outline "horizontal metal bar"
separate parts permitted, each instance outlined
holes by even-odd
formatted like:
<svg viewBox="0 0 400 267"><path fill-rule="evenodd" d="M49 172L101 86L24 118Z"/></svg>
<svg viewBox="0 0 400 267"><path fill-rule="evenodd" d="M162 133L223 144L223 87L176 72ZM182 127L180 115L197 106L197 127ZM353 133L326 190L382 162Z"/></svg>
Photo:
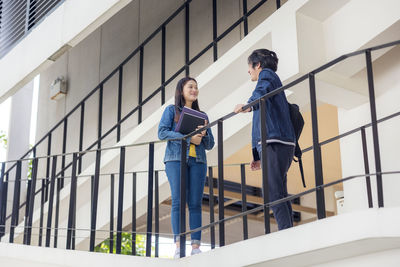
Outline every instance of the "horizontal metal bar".
<svg viewBox="0 0 400 267"><path fill-rule="evenodd" d="M383 175L398 174L400 173L400 171L390 171L388 172L374 173L349 176L345 178L341 179L325 184L318 186L300 193L293 195L271 202L265 204L255 208L229 217L225 217L224 219L216 221L207 225L188 231L180 234L185 235L191 234L195 232L201 231L216 225L222 222L226 222L238 218L263 210L264 206L269 207L275 206L295 199L322 189L328 187L351 180L357 178L361 178L372 176L379 174Z"/></svg>

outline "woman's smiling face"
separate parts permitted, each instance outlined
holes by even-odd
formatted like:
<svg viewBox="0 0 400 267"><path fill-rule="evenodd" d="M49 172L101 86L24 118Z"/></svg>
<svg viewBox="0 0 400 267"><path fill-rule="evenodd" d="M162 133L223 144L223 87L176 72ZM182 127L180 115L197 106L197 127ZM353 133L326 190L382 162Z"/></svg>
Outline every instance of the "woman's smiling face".
<svg viewBox="0 0 400 267"><path fill-rule="evenodd" d="M197 100L199 91L198 90L197 84L195 81L191 80L190 80L184 85L183 90L183 96L185 100L185 102L190 102L192 103Z"/></svg>

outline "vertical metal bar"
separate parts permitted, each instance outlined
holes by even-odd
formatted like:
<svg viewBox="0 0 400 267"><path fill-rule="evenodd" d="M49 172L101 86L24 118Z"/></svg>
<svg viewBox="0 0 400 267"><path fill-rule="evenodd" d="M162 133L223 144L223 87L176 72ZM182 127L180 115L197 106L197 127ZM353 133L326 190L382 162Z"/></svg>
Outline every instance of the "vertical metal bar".
<svg viewBox="0 0 400 267"><path fill-rule="evenodd" d="M146 256L149 257L151 256L152 226L152 220L153 198L153 184L154 162L154 143L150 143L149 146L149 158L148 179L148 193L147 218L147 225L146 246Z"/></svg>
<svg viewBox="0 0 400 267"><path fill-rule="evenodd" d="M280 0L276 0L276 6L278 10L281 6L281 1Z"/></svg>
<svg viewBox="0 0 400 267"><path fill-rule="evenodd" d="M48 200L48 193L49 195L48 189L50 178L49 180L50 174L50 162L51 148L52 134L51 131L48 135L48 139L47 156L46 174L45 187L45 197L44 201L47 202Z"/></svg>
<svg viewBox="0 0 400 267"><path fill-rule="evenodd" d="M15 228L18 224L19 219L19 215L20 195L21 173L21 161L17 161L16 170L16 174L14 184L13 208L12 213L11 224L9 238L9 242L12 243L14 242L14 234Z"/></svg>
<svg viewBox="0 0 400 267"><path fill-rule="evenodd" d="M187 163L187 140L182 138L181 143L181 154L180 177L180 234L179 238L180 248L180 256L181 258L186 256L186 235L182 233L186 232L186 197Z"/></svg>
<svg viewBox="0 0 400 267"><path fill-rule="evenodd" d="M210 167L208 169L209 178L208 182L209 188L209 199L210 219L210 223L214 223L215 220L214 215L214 184L213 173L213 169L214 168ZM214 249L215 247L215 226L211 226L210 229L210 235L211 249Z"/></svg>
<svg viewBox="0 0 400 267"><path fill-rule="evenodd" d="M138 114L138 123L139 125L142 121L142 110L143 92L143 72L144 50L142 45L140 48L140 52L139 71L139 83L138 102L138 107L139 105Z"/></svg>
<svg viewBox="0 0 400 267"><path fill-rule="evenodd" d="M76 170L77 160L78 156L77 153L73 153L72 169L70 187L70 197L69 206L68 219L66 248L71 250L72 236L74 226L74 222L76 215L76 209L75 211L76 203L77 181Z"/></svg>
<svg viewBox="0 0 400 267"><path fill-rule="evenodd" d="M3 193L1 197L2 201L3 209L2 209L0 214L0 218L2 218L2 222L3 222L0 227L0 240L3 234L3 236L4 236L6 232L6 221L7 203L8 190L9 178L9 174L8 171L5 175L5 179L3 185L2 193L3 191Z"/></svg>
<svg viewBox="0 0 400 267"><path fill-rule="evenodd" d="M6 201L7 199L4 200L4 195L6 194L5 190L4 190L6 186L6 182L4 181L5 173L5 162L2 162L1 165L0 184L0 240L1 242L1 237L5 235L5 230L4 232L5 226L4 227L5 221L5 216L3 216L3 210L5 209L6 205Z"/></svg>
<svg viewBox="0 0 400 267"><path fill-rule="evenodd" d="M114 174L111 174L110 189L110 236L109 234L110 244L109 253L113 254L114 252L114 187L115 179Z"/></svg>
<svg viewBox="0 0 400 267"><path fill-rule="evenodd" d="M136 181L137 177L136 173L133 173L132 176L132 228L131 232L132 238L132 255L136 255Z"/></svg>
<svg viewBox="0 0 400 267"><path fill-rule="evenodd" d="M117 124L118 122L117 131L117 142L121 141L120 140L121 134L121 125L119 124L121 120L122 101L122 92L123 74L123 68L122 64L119 68L119 72L118 89L118 97L117 116Z"/></svg>
<svg viewBox="0 0 400 267"><path fill-rule="evenodd" d="M83 142L84 126L84 122L85 106L85 102L82 102L81 107L80 122L80 126L79 143L79 151L81 152L83 149ZM80 154L79 157L78 169L78 173L80 174L82 170L82 160L83 154Z"/></svg>
<svg viewBox="0 0 400 267"><path fill-rule="evenodd" d="M100 84L99 95L99 99L98 116L98 141L97 146L98 144L98 149L102 148L101 147L101 143L102 129L102 121L103 103L103 84Z"/></svg>
<svg viewBox="0 0 400 267"><path fill-rule="evenodd" d="M50 187L50 191L48 205L47 225L46 232L46 242L45 246L48 247L50 246L51 230L52 218L53 208L54 194L56 178L57 158L57 156L53 156L52 159L52 167L51 174Z"/></svg>
<svg viewBox="0 0 400 267"><path fill-rule="evenodd" d="M369 94L371 119L372 129L373 142L374 146L375 168L377 175L376 174L377 183L377 187L378 207L384 207L383 190L382 180L381 167L380 149L378 131L377 118L375 97L372 62L371 55L371 51L367 49L366 54L366 58L367 74Z"/></svg>
<svg viewBox="0 0 400 267"><path fill-rule="evenodd" d="M40 211L39 230L38 242L38 246L42 246L43 230L44 212L45 195L45 191L46 185L47 177L44 179L42 179L41 194ZM47 158L47 162L49 159L50 158Z"/></svg>
<svg viewBox="0 0 400 267"><path fill-rule="evenodd" d="M246 212L247 210L246 190L246 184L245 169L245 165L243 164L240 165L241 173L241 185L242 203L242 212ZM246 214L244 217L243 215L243 238L244 240L248 239L248 219Z"/></svg>
<svg viewBox="0 0 400 267"><path fill-rule="evenodd" d="M190 18L189 3L187 0L185 3L185 75L188 76L189 76L189 65L190 55L189 50L190 52L189 43L190 42L189 35L190 30L189 26Z"/></svg>
<svg viewBox="0 0 400 267"><path fill-rule="evenodd" d="M59 215L59 209L60 199L61 183L61 177L59 177L55 180L57 181L56 200L55 218L54 243L53 247L56 248L57 248L58 240L58 233Z"/></svg>
<svg viewBox="0 0 400 267"><path fill-rule="evenodd" d="M157 171L155 171L155 214L155 257L159 257L159 172Z"/></svg>
<svg viewBox="0 0 400 267"><path fill-rule="evenodd" d="M217 36L217 0L213 0L213 57L214 63L218 58L218 53L217 38L218 34Z"/></svg>
<svg viewBox="0 0 400 267"><path fill-rule="evenodd" d="M363 152L364 166L365 170L365 174L369 174L370 172L369 167L368 152L367 148L366 135L365 129L363 126L361 129L362 144ZM370 180L370 176L366 176L366 186L367 192L368 204L369 208L372 208L373 207L372 196L371 184Z"/></svg>
<svg viewBox="0 0 400 267"><path fill-rule="evenodd" d="M95 243L96 230L97 212L98 196L99 186L100 166L101 154L101 150L97 150L96 153L95 173L94 177L93 190L92 198L91 217L91 221L90 242L90 251L94 251Z"/></svg>
<svg viewBox="0 0 400 267"><path fill-rule="evenodd" d="M244 36L247 36L248 34L248 26L247 9L247 0L243 0L242 2L243 6L243 10L244 24Z"/></svg>
<svg viewBox="0 0 400 267"><path fill-rule="evenodd" d="M27 182L26 199L25 211L24 220L24 229L23 244L26 244L27 237L27 233L28 225L27 226L28 221L29 205L30 196L31 186L32 183L31 178L30 180L27 174L27 179L26 184ZM28 169L29 167L29 160L28 162Z"/></svg>
<svg viewBox="0 0 400 267"><path fill-rule="evenodd" d="M322 163L321 148L319 142L318 124L317 113L316 88L315 90L315 78L314 73L310 73L309 76L310 93L311 113L312 125L313 145L314 161L315 183L316 187L323 185L323 176ZM319 220L326 217L325 207L324 190L323 188L318 188L316 192L316 196L317 214Z"/></svg>
<svg viewBox="0 0 400 267"><path fill-rule="evenodd" d="M117 223L117 227L116 248L116 254L121 254L122 234L123 212L123 205L124 185L125 163L125 151L126 151L125 147L121 147L120 150L120 157L119 178L119 183L118 202Z"/></svg>
<svg viewBox="0 0 400 267"><path fill-rule="evenodd" d="M223 154L223 121L219 119L218 124L218 203L219 207L218 211L219 215L219 220L223 220L224 218L224 170L223 159L224 161ZM219 223L219 243L220 247L224 246L225 244L225 225L224 221L223 221Z"/></svg>
<svg viewBox="0 0 400 267"><path fill-rule="evenodd" d="M63 132L63 136L62 153L64 154L66 153L67 135L68 124L68 120L67 116L64 120ZM64 173L65 165L65 155L62 156L61 172L60 183L60 187L56 189L58 189L59 190L64 187L64 183L65 171Z"/></svg>
<svg viewBox="0 0 400 267"><path fill-rule="evenodd" d="M261 157L262 179L262 186L263 198L264 210L263 208L264 216L264 222L265 234L270 233L270 206L265 206L269 201L269 190L268 179L267 148L267 133L266 108L266 104L265 99L261 98L259 101L260 113L260 124L261 146Z"/></svg>
<svg viewBox="0 0 400 267"><path fill-rule="evenodd" d="M161 54L161 104L162 106L165 102L165 87L164 85L166 77L165 71L166 67L166 29L165 25L162 25L162 35Z"/></svg>
<svg viewBox="0 0 400 267"><path fill-rule="evenodd" d="M29 197L29 204L26 228L27 228L26 240L25 244L30 245L31 243L32 227L33 217L34 205L36 186L37 177L38 165L38 158L34 158L36 159L33 159L32 168L32 172L31 185Z"/></svg>

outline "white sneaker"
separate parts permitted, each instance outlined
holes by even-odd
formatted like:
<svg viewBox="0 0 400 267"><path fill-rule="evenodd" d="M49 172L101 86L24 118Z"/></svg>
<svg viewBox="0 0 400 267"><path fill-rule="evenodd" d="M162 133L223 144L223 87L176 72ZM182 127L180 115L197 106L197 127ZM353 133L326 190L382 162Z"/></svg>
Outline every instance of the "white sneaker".
<svg viewBox="0 0 400 267"><path fill-rule="evenodd" d="M198 248L194 248L193 250L192 248L191 255L201 254L199 253L203 252Z"/></svg>
<svg viewBox="0 0 400 267"><path fill-rule="evenodd" d="M174 255L174 259L179 259L180 257L180 248L176 248Z"/></svg>

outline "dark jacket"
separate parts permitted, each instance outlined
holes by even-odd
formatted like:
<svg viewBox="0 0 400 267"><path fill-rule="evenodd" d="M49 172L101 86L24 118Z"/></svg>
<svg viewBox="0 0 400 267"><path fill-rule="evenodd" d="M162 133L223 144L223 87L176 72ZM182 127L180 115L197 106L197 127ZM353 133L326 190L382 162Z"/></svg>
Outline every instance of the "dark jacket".
<svg viewBox="0 0 400 267"><path fill-rule="evenodd" d="M290 119L289 106L284 92L281 92L266 100L266 111L267 133L267 143L278 142L290 145L294 145L295 140L295 136L292 124ZM260 73L256 87L248 101L249 103L274 90L282 86L280 79L275 72L265 67ZM261 145L260 124L260 113L259 106L258 104L253 107L252 136L252 147L256 148Z"/></svg>

